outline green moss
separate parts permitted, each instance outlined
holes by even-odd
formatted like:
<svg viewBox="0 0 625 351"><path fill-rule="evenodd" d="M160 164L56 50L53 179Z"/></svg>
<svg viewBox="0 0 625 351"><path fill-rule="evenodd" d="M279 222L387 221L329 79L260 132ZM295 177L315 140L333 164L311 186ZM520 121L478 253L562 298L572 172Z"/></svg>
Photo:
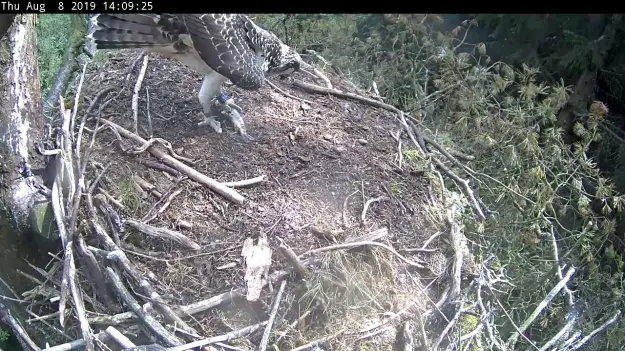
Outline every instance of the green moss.
<svg viewBox="0 0 625 351"><path fill-rule="evenodd" d="M34 233L43 237L43 238L52 240L56 234L56 225L55 223L51 205L49 201L44 201L35 204L31 209L29 217L31 227Z"/></svg>

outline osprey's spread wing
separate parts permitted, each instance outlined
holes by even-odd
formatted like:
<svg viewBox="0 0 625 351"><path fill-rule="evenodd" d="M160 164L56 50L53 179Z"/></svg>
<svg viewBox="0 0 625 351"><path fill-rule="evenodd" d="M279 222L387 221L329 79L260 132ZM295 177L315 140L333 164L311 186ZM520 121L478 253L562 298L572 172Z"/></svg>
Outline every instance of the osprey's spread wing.
<svg viewBox="0 0 625 351"><path fill-rule="evenodd" d="M222 75L228 78L235 84L243 88L248 87L252 89L262 87L265 70L263 66L264 57L260 56L261 49L257 55L252 39L259 34L254 29L254 25L244 16L237 14L183 14L182 17L195 48L204 61L213 69Z"/></svg>
<svg viewBox="0 0 625 351"><path fill-rule="evenodd" d="M257 26L247 16L240 14L101 14L93 17L92 22L95 26L90 36L98 49L145 48L152 51L173 55L197 54L212 69L228 79L241 88L251 90L260 88L264 82L265 74L273 72L279 73L286 70L299 68L300 57L285 45L273 34Z"/></svg>

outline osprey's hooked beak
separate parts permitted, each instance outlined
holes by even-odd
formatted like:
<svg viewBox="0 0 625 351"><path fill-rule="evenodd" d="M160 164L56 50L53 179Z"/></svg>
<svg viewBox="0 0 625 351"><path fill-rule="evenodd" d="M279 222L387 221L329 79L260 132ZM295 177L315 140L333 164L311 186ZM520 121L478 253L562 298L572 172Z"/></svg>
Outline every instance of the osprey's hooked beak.
<svg viewBox="0 0 625 351"><path fill-rule="evenodd" d="M286 65L288 66L286 68L286 69L280 73L279 74L280 79L284 79L288 77L295 72L299 72L300 70L300 64L298 61L294 61Z"/></svg>
<svg viewBox="0 0 625 351"><path fill-rule="evenodd" d="M276 70L281 79L284 79L289 76L295 72L299 72L303 61L298 53L295 50L285 45L283 47L283 55L280 67Z"/></svg>

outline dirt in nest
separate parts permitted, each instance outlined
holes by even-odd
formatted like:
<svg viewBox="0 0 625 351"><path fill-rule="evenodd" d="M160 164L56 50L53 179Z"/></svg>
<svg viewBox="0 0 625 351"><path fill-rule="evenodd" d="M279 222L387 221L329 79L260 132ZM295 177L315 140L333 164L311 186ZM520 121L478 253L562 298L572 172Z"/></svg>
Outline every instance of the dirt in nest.
<svg viewBox="0 0 625 351"><path fill-rule="evenodd" d="M277 78L270 80L288 93L313 102L306 105L266 85L259 91L250 92L228 86L225 90L243 110L247 131L258 140L247 143L229 127L220 135L208 127L199 127L201 109L197 96L203 77L178 62L151 55L139 97L139 134L148 139L148 113L152 119L153 136L168 141L179 155L194 160L193 168L223 183L266 175L266 182L237 190L248 200L241 206L233 205L207 188L189 179L180 179L145 165L140 160L158 161L147 152L135 156L122 153L113 133L103 129L98 135L92 158L95 165L110 165L101 185L126 207L119 212L123 218L142 219L159 199L146 193L140 193L132 183L133 176L139 176L151 183L165 196L180 190L167 209L150 221L151 225L178 230L202 246L199 252L186 251L176 244L128 230L124 248L130 259L142 268L155 274L156 287L172 305L185 305L237 288L244 288L245 268L240 264L243 240L266 234L274 251L271 272L287 265L277 248L281 237L297 254L329 244L313 234L310 229L315 226L339 230L343 220L343 204L348 195L360 191L351 197L346 210L351 229L346 230L342 239L361 235L384 226L389 228L391 243L395 248L418 247L432 234L423 205L428 202L429 186L418 170L397 167L398 143L393 137L400 129L391 113L355 101L304 92ZM91 64L85 79L82 95L91 99L105 87L114 87L120 94L101 111L101 116L133 130L132 94L142 61L129 73L128 68L138 56L138 51L102 52L105 57ZM207 336L229 331L226 325L210 322L222 311L197 316L197 328ZM364 226L358 225L365 200L381 196L390 198L370 205ZM192 223L192 229L178 229L175 224L180 220ZM271 304L271 294L265 289L261 295ZM122 147L139 146L124 138ZM85 133L83 145L88 145L89 134ZM88 167L92 178L96 167ZM307 80L306 75L298 75L297 79ZM230 268L217 269L233 262Z"/></svg>

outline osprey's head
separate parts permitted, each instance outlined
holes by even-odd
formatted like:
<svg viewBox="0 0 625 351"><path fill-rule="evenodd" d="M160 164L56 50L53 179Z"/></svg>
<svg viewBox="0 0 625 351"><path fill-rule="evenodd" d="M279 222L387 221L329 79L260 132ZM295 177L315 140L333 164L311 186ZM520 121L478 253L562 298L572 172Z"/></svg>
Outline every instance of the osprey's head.
<svg viewBox="0 0 625 351"><path fill-rule="evenodd" d="M279 75L282 77L286 77L295 72L300 71L300 64L302 60L299 54L294 50L287 45L281 44L280 51L274 62L274 65L269 65L267 73L269 75Z"/></svg>

